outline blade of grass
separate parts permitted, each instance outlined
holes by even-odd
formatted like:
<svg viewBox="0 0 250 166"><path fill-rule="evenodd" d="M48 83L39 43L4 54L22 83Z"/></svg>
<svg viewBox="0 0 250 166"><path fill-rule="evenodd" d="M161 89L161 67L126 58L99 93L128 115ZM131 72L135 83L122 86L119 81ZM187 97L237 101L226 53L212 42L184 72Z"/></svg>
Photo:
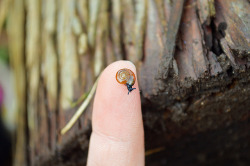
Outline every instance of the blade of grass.
<svg viewBox="0 0 250 166"><path fill-rule="evenodd" d="M94 95L95 91L97 87L97 85L99 78L95 81L95 82L85 101L82 104L73 116L63 129L62 129L60 133L62 134L60 135L63 135L72 128L72 127L81 115L85 110L89 104Z"/></svg>

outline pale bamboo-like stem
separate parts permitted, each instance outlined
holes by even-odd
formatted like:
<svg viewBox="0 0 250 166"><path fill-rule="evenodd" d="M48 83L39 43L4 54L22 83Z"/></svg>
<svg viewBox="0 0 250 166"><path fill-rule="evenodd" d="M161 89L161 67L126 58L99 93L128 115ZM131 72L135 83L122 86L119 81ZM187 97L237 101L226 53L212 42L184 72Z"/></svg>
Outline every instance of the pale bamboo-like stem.
<svg viewBox="0 0 250 166"><path fill-rule="evenodd" d="M84 111L86 109L94 95L95 91L97 87L97 82L98 84L99 76L98 78L95 82L90 92L87 97L84 101L80 107L73 116L63 129L61 131L61 135L63 135L72 128L72 127Z"/></svg>
<svg viewBox="0 0 250 166"><path fill-rule="evenodd" d="M3 27L4 22L8 14L9 9L8 11L11 1L9 0L4 0L0 1L0 34L1 34Z"/></svg>

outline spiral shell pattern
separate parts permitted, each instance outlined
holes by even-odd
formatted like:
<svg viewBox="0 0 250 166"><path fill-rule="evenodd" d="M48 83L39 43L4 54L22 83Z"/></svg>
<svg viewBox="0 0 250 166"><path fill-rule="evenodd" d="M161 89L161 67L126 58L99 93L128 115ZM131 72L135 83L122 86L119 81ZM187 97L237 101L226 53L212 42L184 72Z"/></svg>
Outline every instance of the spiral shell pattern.
<svg viewBox="0 0 250 166"><path fill-rule="evenodd" d="M134 85L136 77L135 79L135 74L129 69L125 68L120 70L116 73L116 79L118 83L123 84L127 84L132 86L133 85Z"/></svg>

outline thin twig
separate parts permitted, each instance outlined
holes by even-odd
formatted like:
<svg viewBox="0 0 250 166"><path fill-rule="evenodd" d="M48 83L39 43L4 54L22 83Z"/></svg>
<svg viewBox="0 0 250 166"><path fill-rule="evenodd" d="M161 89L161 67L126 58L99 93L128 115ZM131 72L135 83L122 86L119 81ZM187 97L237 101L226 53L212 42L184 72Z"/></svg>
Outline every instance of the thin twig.
<svg viewBox="0 0 250 166"><path fill-rule="evenodd" d="M145 152L145 156L147 156L151 155L155 153L157 153L161 151L165 150L165 147L161 147L157 148L148 150Z"/></svg>
<svg viewBox="0 0 250 166"><path fill-rule="evenodd" d="M64 135L67 131L71 129L74 124L78 119L87 107L88 106L90 102L93 97L94 94L97 87L97 85L99 78L95 81L95 82L91 90L86 99L82 104L80 107L73 116L63 129L61 131L61 135Z"/></svg>

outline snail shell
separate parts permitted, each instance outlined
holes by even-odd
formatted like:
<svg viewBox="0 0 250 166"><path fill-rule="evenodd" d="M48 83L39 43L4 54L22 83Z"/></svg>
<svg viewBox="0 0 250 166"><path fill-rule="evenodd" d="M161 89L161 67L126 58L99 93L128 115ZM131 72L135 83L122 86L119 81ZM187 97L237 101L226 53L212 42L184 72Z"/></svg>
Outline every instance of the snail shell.
<svg viewBox="0 0 250 166"><path fill-rule="evenodd" d="M137 88L132 88L132 87L135 83L136 79L135 75L130 69L124 68L125 69L120 69L116 74L116 79L118 83L126 85L128 90L128 94L135 89Z"/></svg>
<svg viewBox="0 0 250 166"><path fill-rule="evenodd" d="M127 84L131 86L133 86L135 83L136 78L135 75L130 69L124 68L125 69L120 69L116 74L116 79L118 83L123 84Z"/></svg>

